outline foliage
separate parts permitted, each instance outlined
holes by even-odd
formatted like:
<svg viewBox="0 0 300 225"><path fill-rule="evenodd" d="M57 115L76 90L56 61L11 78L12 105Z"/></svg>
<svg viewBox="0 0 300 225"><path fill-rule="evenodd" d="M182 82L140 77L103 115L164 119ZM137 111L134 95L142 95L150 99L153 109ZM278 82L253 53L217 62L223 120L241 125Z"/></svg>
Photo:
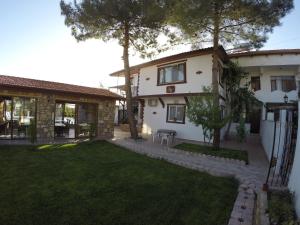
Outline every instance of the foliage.
<svg viewBox="0 0 300 225"><path fill-rule="evenodd" d="M167 5L165 1L139 0L83 0L79 2L66 3L62 0L60 4L62 13L65 17L65 24L71 28L73 36L79 41L83 41L92 38L100 39L104 41L113 40L118 40L119 44L123 47L123 57L126 92L126 98L129 124L132 138L137 139L138 134L134 118L131 89L130 84L130 78L129 49L133 49L143 57L152 55L156 52L160 52L162 48L158 48L158 43L157 39L162 31L166 31L164 24Z"/></svg>
<svg viewBox="0 0 300 225"><path fill-rule="evenodd" d="M36 120L34 119L30 119L30 123L28 131L29 135L30 142L33 144L36 143L37 139L37 135Z"/></svg>
<svg viewBox="0 0 300 225"><path fill-rule="evenodd" d="M226 158L241 160L245 161L248 165L248 155L247 151L230 149L225 148L215 149L214 147L210 146L202 145L187 143L182 143L180 144L175 146L175 148L180 149L186 151L199 153L209 155Z"/></svg>
<svg viewBox="0 0 300 225"><path fill-rule="evenodd" d="M239 123L236 128L237 137L239 142L244 142L246 138L247 134L245 124L245 120L241 115Z"/></svg>
<svg viewBox="0 0 300 225"><path fill-rule="evenodd" d="M209 143L213 137L213 131L216 129L220 129L225 126L228 121L230 117L229 116L223 117L221 114L223 113L219 106L214 104L213 97L211 92L211 88L207 87L203 87L204 94L200 96L193 96L189 98L189 105L187 109L187 116L191 122L197 126L201 125L202 127L204 138L205 143L207 138Z"/></svg>
<svg viewBox="0 0 300 225"><path fill-rule="evenodd" d="M274 26L280 25L280 19L290 12L293 7L293 0L272 0L268 1L264 0L258 1L236 0L173 0L174 4L168 23L176 26L184 34L176 36L185 37L192 42L193 46L196 47L206 42L213 43L212 84L212 91L214 96L213 100L217 108L219 101L218 67L219 61L219 44L235 46L242 44L251 47L260 48L267 39L267 33L271 32ZM220 143L220 129L214 129L214 146L218 147Z"/></svg>
<svg viewBox="0 0 300 225"><path fill-rule="evenodd" d="M224 70L223 79L225 83L227 99L233 115L234 115L234 118L240 118L240 114L246 110L250 113L252 106L260 106L261 102L255 97L254 93L251 89L250 85L250 81L247 80L248 73L244 69L240 67L238 63L232 62L231 61L226 64L226 69Z"/></svg>
<svg viewBox="0 0 300 225"><path fill-rule="evenodd" d="M62 13L65 17L65 24L69 27L71 27L72 35L79 41L83 41L91 38L100 39L104 41L108 41L113 39L118 40L120 45L124 47L125 35L125 26L128 26L129 33L130 47L137 52L141 54L142 57L149 57L157 52L158 43L157 39L161 32L167 31L163 25L166 13L166 5L165 1L139 0L96 0L92 1L88 0L83 0L79 2L66 3L62 0L60 4Z"/></svg>
<svg viewBox="0 0 300 225"><path fill-rule="evenodd" d="M172 164L162 160L153 159L132 152L104 141L95 141L76 144L44 145L36 147L34 151L28 146L0 146L0 224L13 225L37 224L42 225L93 225L97 224L114 225L119 224L126 225L164 225L168 224L177 225L203 224L208 225L227 224L237 195L239 182L233 178L225 177L215 177L203 172L195 171Z"/></svg>
<svg viewBox="0 0 300 225"><path fill-rule="evenodd" d="M222 78L225 85L226 91L226 105L227 110L232 116L229 122L225 136L228 136L230 130L232 119L238 118L237 120L239 123L241 119L245 120L245 113L250 113L254 106L260 106L261 102L258 100L256 98L253 91L250 88L250 83L247 79L248 73L235 62L230 61L225 64L225 67Z"/></svg>
<svg viewBox="0 0 300 225"><path fill-rule="evenodd" d="M64 111L64 115L65 117L69 117L74 118L75 116L75 108L65 106Z"/></svg>
<svg viewBox="0 0 300 225"><path fill-rule="evenodd" d="M173 11L170 15L169 23L178 27L195 46L199 46L206 42L211 43L217 34L217 44L222 44L225 46L239 47L244 46L249 47L260 48L267 39L267 34L273 31L273 27L280 25L280 20L293 9L293 0L274 0L266 1L262 0L258 1L234 0L178 0L174 0L175 4Z"/></svg>
<svg viewBox="0 0 300 225"><path fill-rule="evenodd" d="M269 193L269 209L270 219L271 225L296 225L295 216L295 212L293 204L293 195L288 191L273 191Z"/></svg>

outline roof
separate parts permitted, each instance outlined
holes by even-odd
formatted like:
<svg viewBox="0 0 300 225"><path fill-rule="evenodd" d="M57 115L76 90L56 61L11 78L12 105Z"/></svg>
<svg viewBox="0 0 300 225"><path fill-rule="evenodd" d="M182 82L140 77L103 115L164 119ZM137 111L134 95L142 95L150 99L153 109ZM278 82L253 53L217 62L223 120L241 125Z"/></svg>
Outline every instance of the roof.
<svg viewBox="0 0 300 225"><path fill-rule="evenodd" d="M213 50L212 46L211 48L200 49L169 56L154 60L140 64L130 67L131 73L132 74L138 73L140 69L146 67L154 65L157 65L174 61L191 57L199 56L200 55L211 54ZM249 51L227 54L226 52L222 46L220 46L219 49L219 54L224 60L228 60L229 58L248 57L252 56L271 55L296 54L300 54L300 49L287 49L269 50L253 51ZM124 70L120 70L110 74L110 76L124 76Z"/></svg>
<svg viewBox="0 0 300 225"><path fill-rule="evenodd" d="M138 73L140 69L146 67L159 64L168 63L174 61L188 58L202 55L211 54L213 51L213 47L209 47L211 48L198 49L193 51L185 52L178 54L165 57L150 61L140 64L130 67L130 71L132 75L133 74ZM223 60L227 60L228 58L227 54L223 47L219 45L219 49L218 51L219 55ZM124 76L124 69L117 71L110 74L110 76Z"/></svg>
<svg viewBox="0 0 300 225"><path fill-rule="evenodd" d="M244 57L256 56L267 55L275 55L292 54L300 54L300 49L280 49L276 50L269 50L253 51L241 52L229 54L227 55L231 58Z"/></svg>
<svg viewBox="0 0 300 225"><path fill-rule="evenodd" d="M0 86L16 88L22 88L40 91L47 91L65 93L85 95L96 97L103 97L107 98L118 99L122 98L122 97L110 91L105 89L88 87L68 84L55 82L54 82L32 79L17 77L12 76L0 75Z"/></svg>

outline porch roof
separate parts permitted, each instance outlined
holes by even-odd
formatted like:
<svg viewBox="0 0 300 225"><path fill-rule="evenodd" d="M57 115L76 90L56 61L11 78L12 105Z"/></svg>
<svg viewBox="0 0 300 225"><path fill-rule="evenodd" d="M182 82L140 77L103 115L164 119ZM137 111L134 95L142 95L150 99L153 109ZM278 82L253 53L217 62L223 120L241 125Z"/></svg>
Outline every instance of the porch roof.
<svg viewBox="0 0 300 225"><path fill-rule="evenodd" d="M47 81L32 79L17 77L12 76L0 75L0 87L16 88L21 89L19 88L28 89L34 91L42 91L55 92L73 94L81 94L79 95L89 96L114 99L122 99L123 97L108 90L100 88L95 88L76 85Z"/></svg>

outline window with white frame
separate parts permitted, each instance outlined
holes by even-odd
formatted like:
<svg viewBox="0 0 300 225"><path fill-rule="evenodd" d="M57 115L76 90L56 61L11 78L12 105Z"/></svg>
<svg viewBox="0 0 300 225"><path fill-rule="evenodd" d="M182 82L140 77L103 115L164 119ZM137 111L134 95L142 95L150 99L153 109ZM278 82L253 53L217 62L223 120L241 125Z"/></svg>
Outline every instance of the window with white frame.
<svg viewBox="0 0 300 225"><path fill-rule="evenodd" d="M271 76L271 91L279 90L284 92L288 92L294 90L296 90L296 84L295 77L293 76Z"/></svg>
<svg viewBox="0 0 300 225"><path fill-rule="evenodd" d="M186 65L185 63L181 63L173 65L161 67L158 68L158 81L157 85L163 85L177 83L185 83L186 81L186 68L185 70Z"/></svg>
<svg viewBox="0 0 300 225"><path fill-rule="evenodd" d="M167 122L172 123L185 123L185 105L183 104L168 104L167 107Z"/></svg>

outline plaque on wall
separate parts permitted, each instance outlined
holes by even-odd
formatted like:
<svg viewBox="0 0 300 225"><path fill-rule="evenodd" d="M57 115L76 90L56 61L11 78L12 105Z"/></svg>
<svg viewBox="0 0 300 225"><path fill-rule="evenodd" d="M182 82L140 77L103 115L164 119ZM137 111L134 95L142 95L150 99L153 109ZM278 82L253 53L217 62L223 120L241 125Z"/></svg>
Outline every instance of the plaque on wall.
<svg viewBox="0 0 300 225"><path fill-rule="evenodd" d="M175 86L167 86L166 89L166 93L175 93Z"/></svg>

